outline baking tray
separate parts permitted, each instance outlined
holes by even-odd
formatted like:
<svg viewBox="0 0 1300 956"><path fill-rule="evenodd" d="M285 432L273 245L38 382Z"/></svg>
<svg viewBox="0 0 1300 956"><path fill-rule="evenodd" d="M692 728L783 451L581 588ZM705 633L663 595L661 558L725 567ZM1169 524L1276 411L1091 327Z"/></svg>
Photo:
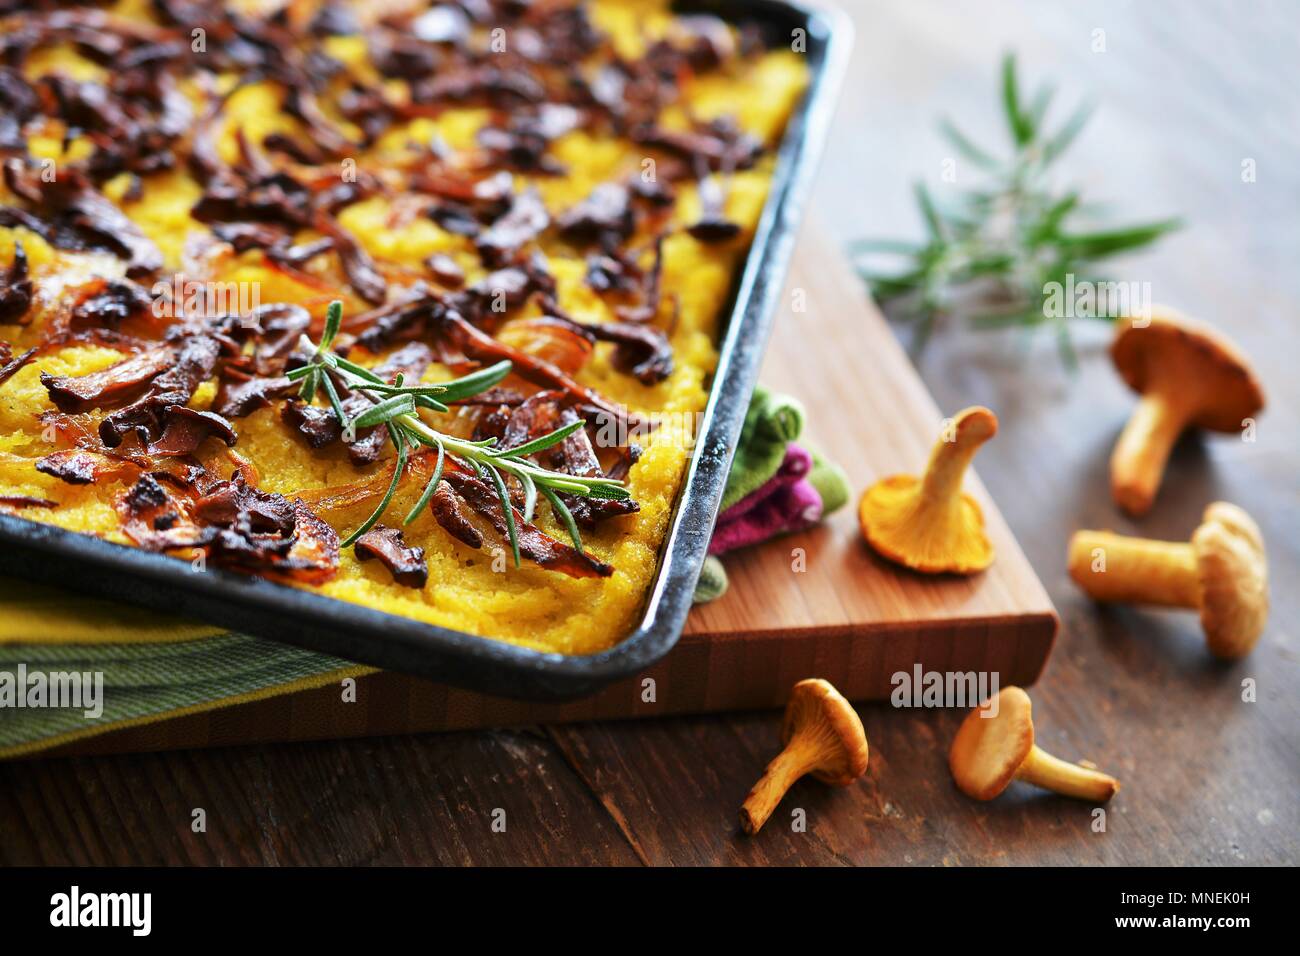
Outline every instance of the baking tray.
<svg viewBox="0 0 1300 956"><path fill-rule="evenodd" d="M794 29L804 30L810 85L790 118L778 154L770 191L726 321L712 390L639 626L618 645L595 655L574 656L541 652L379 611L261 579L215 569L196 572L177 559L0 513L0 571L14 576L207 621L237 631L392 670L404 672L495 695L534 699L564 699L587 695L616 680L636 674L664 656L677 641L689 611L736 444L780 298L802 211L829 125L852 38L852 27L842 14L782 0L699 0L676 7L760 24L775 37L790 38Z"/></svg>

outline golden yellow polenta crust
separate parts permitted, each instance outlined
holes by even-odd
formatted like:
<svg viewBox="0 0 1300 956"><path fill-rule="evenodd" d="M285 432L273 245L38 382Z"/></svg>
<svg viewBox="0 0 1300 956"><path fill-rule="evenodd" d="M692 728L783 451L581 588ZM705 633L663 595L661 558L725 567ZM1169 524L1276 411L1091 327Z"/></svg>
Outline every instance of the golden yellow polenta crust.
<svg viewBox="0 0 1300 956"><path fill-rule="evenodd" d="M631 470L629 488L641 511L583 535L589 551L617 569L610 578L574 579L460 545L425 514L405 529L407 543L426 549L430 576L422 590L398 586L379 562L361 563L345 548L336 577L314 590L332 597L538 649L569 654L595 653L618 642L636 624L691 448L679 416L669 416L669 426L643 440L644 456ZM754 169L735 173L727 199L726 216L742 226L743 236L727 245L704 245L677 231L664 244L664 289L680 306L670 333L676 369L667 380L649 387L614 369L603 344L578 377L610 399L641 413L695 413L703 410L717 357L715 342L719 313L764 204L773 163L769 154ZM123 485L73 486L36 471L32 463L55 448L37 416L53 408L39 374L78 375L111 365L122 358L112 349L78 345L43 355L0 388L0 495L29 495L58 501L56 509L24 508L23 517L125 542L112 501ZM681 92L696 119L730 113L746 131L774 145L806 81L806 66L795 53L776 50L697 79ZM257 467L262 488L284 494L352 482L391 467L388 459L368 469L355 467L338 447L315 452L286 428L274 406L235 421L239 452ZM422 271L421 262L435 251L453 255L471 282L485 274L470 240L447 233L423 216L393 228L391 202L374 197L345 208L338 218L376 258ZM168 271L181 268L187 241L207 228L188 215L202 189L187 171L178 169L147 177L139 201L125 200L126 181L111 181L105 190L164 252ZM645 152L626 141L576 130L554 143L550 152L570 169L566 177L533 179L552 215L582 200L597 184L638 169ZM0 228L0 263L11 261L15 238L23 241L38 289L37 319L29 326L0 328L17 352L35 342L63 287L96 275L120 277L123 263L111 256L59 253L28 230ZM468 149L488 113L478 109L459 109L396 127L357 160L360 166L377 165L437 133L453 149ZM297 121L279 110L280 93L267 82L243 88L229 98L221 148L228 163L240 161L234 131L240 125L256 139L274 130L305 137ZM599 0L591 5L591 18L629 55L666 29L669 19L660 0ZM261 253L253 251L221 261L213 280L257 283L260 302L298 301L319 317L330 295L263 266ZM564 309L584 322L611 320L611 307L584 284L584 259L560 242L542 241ZM103 69L69 48L36 51L25 66L29 79L52 70L94 80ZM59 128L29 139L32 154L57 160L84 156L85 144L73 139L65 153ZM364 39L333 36L326 43L328 52L359 70L369 69ZM674 220L684 224L698 219L699 204L692 187L682 186ZM373 503L327 516L344 534L365 517ZM123 0L108 8L126 16L148 18L147 0ZM392 506L403 515L420 492L419 484L408 482ZM685 127L688 113L680 105L663 113L663 125ZM207 408L216 389L211 381L198 390L191 407ZM565 537L544 508L538 524L557 537ZM424 379L441 380L451 373L436 364ZM321 272L338 268L332 261L312 264ZM348 301L349 314L363 310L364 302ZM532 306L514 320L538 314ZM11 199L0 185L0 202Z"/></svg>

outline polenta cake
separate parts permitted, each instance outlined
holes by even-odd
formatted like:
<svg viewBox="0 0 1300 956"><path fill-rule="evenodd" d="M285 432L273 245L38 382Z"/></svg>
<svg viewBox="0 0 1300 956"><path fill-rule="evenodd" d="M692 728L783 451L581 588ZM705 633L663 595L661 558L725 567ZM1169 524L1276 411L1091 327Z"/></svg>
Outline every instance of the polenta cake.
<svg viewBox="0 0 1300 956"><path fill-rule="evenodd" d="M611 647L632 629L646 596L716 364L718 321L764 205L778 140L807 79L802 57L750 28L698 14L674 15L661 0L491 0L358 2L123 0L109 4L26 3L0 20L0 510L207 566L253 574L400 615L548 651L582 655Z"/></svg>

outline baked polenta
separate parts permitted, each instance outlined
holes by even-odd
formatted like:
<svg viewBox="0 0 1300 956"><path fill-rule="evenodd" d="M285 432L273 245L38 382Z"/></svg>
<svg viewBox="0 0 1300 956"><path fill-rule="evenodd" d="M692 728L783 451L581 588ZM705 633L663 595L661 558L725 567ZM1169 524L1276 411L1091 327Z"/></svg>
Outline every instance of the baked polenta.
<svg viewBox="0 0 1300 956"><path fill-rule="evenodd" d="M0 22L0 423L0 508L22 517L282 582L385 611L547 651L585 655L614 645L633 628L647 593L716 364L718 322L766 199L775 146L807 79L801 55L708 16L675 16L659 0L298 3L254 0L222 6L178 0L123 0L12 15Z"/></svg>

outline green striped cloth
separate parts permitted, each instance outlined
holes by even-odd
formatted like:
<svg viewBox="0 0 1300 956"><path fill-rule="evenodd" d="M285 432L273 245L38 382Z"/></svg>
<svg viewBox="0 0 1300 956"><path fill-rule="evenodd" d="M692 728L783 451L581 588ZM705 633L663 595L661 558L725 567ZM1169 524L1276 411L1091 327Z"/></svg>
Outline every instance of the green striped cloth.
<svg viewBox="0 0 1300 956"><path fill-rule="evenodd" d="M102 712L98 718L87 718L85 708L17 707L8 699L0 710L0 758L37 750L76 738L102 732L118 724L142 722L164 715L201 708L237 697L244 697L356 667L347 661L243 635L227 634L173 643L116 644L105 645L29 644L0 645L0 682L10 677L18 694L27 689L16 684L20 666L29 674L67 672L102 675Z"/></svg>

